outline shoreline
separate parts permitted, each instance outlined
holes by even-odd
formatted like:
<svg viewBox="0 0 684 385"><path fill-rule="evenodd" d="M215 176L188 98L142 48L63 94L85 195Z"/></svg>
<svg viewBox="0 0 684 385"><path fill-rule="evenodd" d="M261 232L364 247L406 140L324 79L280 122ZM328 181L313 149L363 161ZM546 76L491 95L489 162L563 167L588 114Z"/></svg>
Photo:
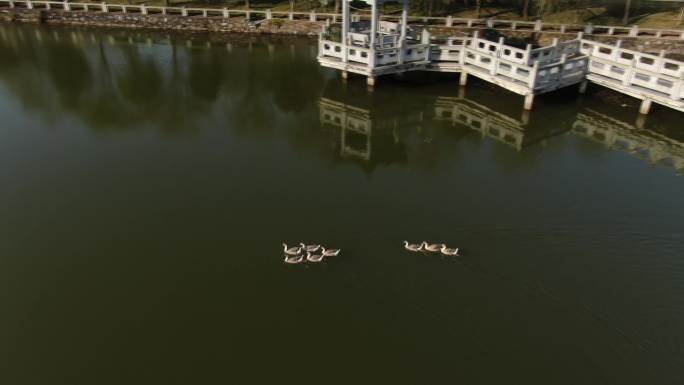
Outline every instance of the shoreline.
<svg viewBox="0 0 684 385"><path fill-rule="evenodd" d="M230 18L207 16L190 17L177 15L144 14L128 13L127 14L89 11L69 11L53 9L49 10L41 9L0 9L0 22L54 25L85 26L136 30L176 31L197 32L288 35L318 37L325 22L321 21L315 21L274 19L256 23L250 22L243 18Z"/></svg>
<svg viewBox="0 0 684 385"><path fill-rule="evenodd" d="M88 24L53 23L16 23L16 27L39 28L61 30L89 31L111 33L110 39L112 43L116 40L122 42L126 40L131 43L135 40L139 43L145 42L149 45L158 39L166 39L193 47L208 47L225 45L230 49L237 44L251 45L252 44L266 41L270 43L291 43L297 40L313 45L314 40L310 36L304 35L270 33L249 33L231 32L217 33L213 31L201 30L148 28L144 27L128 28L117 26L108 26ZM617 108L623 107L638 108L638 99L608 89L597 87L592 87L592 94L600 93L604 95L603 99L609 104ZM424 72L423 74L435 75L457 84L457 78L445 73ZM495 92L500 89L493 84L482 81L478 83L478 87L490 89ZM433 76L432 80L427 80L425 84L444 81ZM0 23L0 27L4 24L9 25L13 23Z"/></svg>
<svg viewBox="0 0 684 385"><path fill-rule="evenodd" d="M304 19L300 18L268 18L249 21L247 17L230 14L231 16L192 14L184 10L185 15L174 13L104 12L91 9L90 10L21 8L14 8L0 8L0 22L102 27L135 30L141 29L163 31L173 30L191 32L285 35L317 37L328 21L314 17ZM567 40L576 38L577 31L560 32L556 31L510 30L493 26L461 26L427 25L426 28L434 35L450 36L476 31L491 30L510 38L526 39L545 45L554 39ZM662 50L680 57L684 56L684 39L666 39L641 36L615 35L591 35L592 40L603 42L622 40L624 47L644 52L658 52Z"/></svg>

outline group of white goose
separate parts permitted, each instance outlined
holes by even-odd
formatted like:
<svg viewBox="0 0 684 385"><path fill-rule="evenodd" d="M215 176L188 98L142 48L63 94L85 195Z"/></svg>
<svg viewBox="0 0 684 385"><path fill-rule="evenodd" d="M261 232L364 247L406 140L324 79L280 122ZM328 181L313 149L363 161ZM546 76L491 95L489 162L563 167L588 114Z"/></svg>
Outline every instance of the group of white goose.
<svg viewBox="0 0 684 385"><path fill-rule="evenodd" d="M416 252L440 252L444 255L449 256L460 256L459 252L459 248L449 248L446 244L440 243L436 243L432 244L424 241L420 243L416 244L412 244L407 241L404 241L404 248L409 251Z"/></svg>
<svg viewBox="0 0 684 385"><path fill-rule="evenodd" d="M301 242L299 247L288 247L287 244L283 243L283 247L285 256L284 262L290 264L298 264L306 261L316 263L321 262L326 257L330 257L339 255L341 251L340 249L328 249L318 244L307 245ZM320 249L320 254L314 254L314 253Z"/></svg>

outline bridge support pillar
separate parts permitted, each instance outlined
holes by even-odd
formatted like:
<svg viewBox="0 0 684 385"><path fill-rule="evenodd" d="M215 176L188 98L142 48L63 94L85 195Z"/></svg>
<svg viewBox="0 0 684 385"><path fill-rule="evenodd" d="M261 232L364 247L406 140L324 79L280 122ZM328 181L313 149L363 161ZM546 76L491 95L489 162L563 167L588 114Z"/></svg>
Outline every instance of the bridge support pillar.
<svg viewBox="0 0 684 385"><path fill-rule="evenodd" d="M348 77L348 72L346 71L342 71L341 74L341 78L346 80Z"/></svg>
<svg viewBox="0 0 684 385"><path fill-rule="evenodd" d="M463 71L460 74L459 81L459 85L461 86L465 86L467 83L467 79L468 75L467 72Z"/></svg>
<svg viewBox="0 0 684 385"><path fill-rule="evenodd" d="M376 80L375 76L369 75L367 78L367 85L371 87L375 86Z"/></svg>
<svg viewBox="0 0 684 385"><path fill-rule="evenodd" d="M585 79L580 83L579 88L578 90L580 94L585 94L588 85L588 81Z"/></svg>
<svg viewBox="0 0 684 385"><path fill-rule="evenodd" d="M531 93L526 95L525 94L524 105L524 110L531 110L533 105L534 97L535 95Z"/></svg>
<svg viewBox="0 0 684 385"><path fill-rule="evenodd" d="M640 114L648 114L650 110L652 102L650 99L644 99L641 104L639 110Z"/></svg>

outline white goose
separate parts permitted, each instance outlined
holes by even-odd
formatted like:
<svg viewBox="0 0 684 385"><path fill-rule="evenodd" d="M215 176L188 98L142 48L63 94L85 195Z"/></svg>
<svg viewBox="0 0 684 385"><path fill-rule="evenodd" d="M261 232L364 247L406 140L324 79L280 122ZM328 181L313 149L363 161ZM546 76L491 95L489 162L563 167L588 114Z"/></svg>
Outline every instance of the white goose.
<svg viewBox="0 0 684 385"><path fill-rule="evenodd" d="M419 244L409 244L408 241L404 240L404 245L405 249L411 251L415 252L422 251L425 244L424 242L423 242Z"/></svg>
<svg viewBox="0 0 684 385"><path fill-rule="evenodd" d="M304 255L292 256L287 256L286 254L284 261L285 263L292 264L298 264L302 262L304 258Z"/></svg>
<svg viewBox="0 0 684 385"><path fill-rule="evenodd" d="M288 246L284 243L283 242L284 253L288 255L298 255L301 253L302 249L301 247L294 247L288 248Z"/></svg>
<svg viewBox="0 0 684 385"><path fill-rule="evenodd" d="M317 244L307 245L303 244L305 243L300 243L301 249L307 252L314 252L320 248L322 246Z"/></svg>
<svg viewBox="0 0 684 385"><path fill-rule="evenodd" d="M448 248L445 244L440 250L442 254L449 256L460 256L460 254L458 254L459 250L459 248Z"/></svg>
<svg viewBox="0 0 684 385"><path fill-rule="evenodd" d="M341 251L341 249L328 249L327 251L325 247L322 247L322 254L324 257L337 256Z"/></svg>
<svg viewBox="0 0 684 385"><path fill-rule="evenodd" d="M445 246L447 245L443 244L428 244L427 242L423 242L424 244L424 248L426 251L433 252L438 252Z"/></svg>
<svg viewBox="0 0 684 385"><path fill-rule="evenodd" d="M324 256L321 254L314 255L309 252L307 252L306 259L310 262L320 262L323 260Z"/></svg>

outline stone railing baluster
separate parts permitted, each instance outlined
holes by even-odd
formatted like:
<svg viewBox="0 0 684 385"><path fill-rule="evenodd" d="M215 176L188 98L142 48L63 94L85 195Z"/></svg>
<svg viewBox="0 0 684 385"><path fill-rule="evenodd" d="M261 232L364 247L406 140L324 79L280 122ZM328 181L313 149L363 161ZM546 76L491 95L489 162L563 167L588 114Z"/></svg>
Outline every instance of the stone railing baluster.
<svg viewBox="0 0 684 385"><path fill-rule="evenodd" d="M536 20L534 26L534 31L537 32L538 32L542 31L543 25L541 20Z"/></svg>
<svg viewBox="0 0 684 385"><path fill-rule="evenodd" d="M629 32L629 36L634 37L638 36L639 32L639 28L637 25L634 25L630 28Z"/></svg>

